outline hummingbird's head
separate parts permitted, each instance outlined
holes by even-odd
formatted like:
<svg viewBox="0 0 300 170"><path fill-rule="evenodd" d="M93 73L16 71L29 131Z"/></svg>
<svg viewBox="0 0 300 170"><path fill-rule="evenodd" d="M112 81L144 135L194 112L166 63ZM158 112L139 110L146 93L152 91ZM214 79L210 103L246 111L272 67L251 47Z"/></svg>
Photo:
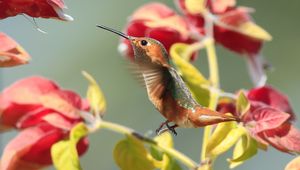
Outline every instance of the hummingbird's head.
<svg viewBox="0 0 300 170"><path fill-rule="evenodd" d="M127 35L121 32L105 26L99 25L96 26L98 27L114 33L130 41L134 51L135 59L136 60L140 60L147 61L163 65L168 65L169 61L167 50L165 48L160 42L154 39L146 37L135 37Z"/></svg>

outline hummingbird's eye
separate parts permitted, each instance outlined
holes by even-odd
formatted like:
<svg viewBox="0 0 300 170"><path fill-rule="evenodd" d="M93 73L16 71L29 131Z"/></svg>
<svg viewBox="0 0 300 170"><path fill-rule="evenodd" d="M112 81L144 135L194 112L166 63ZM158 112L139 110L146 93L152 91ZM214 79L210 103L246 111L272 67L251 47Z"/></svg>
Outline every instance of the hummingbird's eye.
<svg viewBox="0 0 300 170"><path fill-rule="evenodd" d="M141 43L142 46L145 46L149 43L145 40L142 40Z"/></svg>

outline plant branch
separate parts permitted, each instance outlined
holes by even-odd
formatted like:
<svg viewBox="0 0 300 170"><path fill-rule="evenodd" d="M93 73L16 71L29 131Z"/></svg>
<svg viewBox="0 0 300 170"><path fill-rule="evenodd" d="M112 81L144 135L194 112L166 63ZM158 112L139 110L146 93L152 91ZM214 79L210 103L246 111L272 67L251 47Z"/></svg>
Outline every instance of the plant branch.
<svg viewBox="0 0 300 170"><path fill-rule="evenodd" d="M110 122L105 121L101 120L103 121L99 121L94 127L91 132L95 132L97 128L97 130L98 130L102 128L110 130L120 134L129 135L133 136L145 143L158 148L167 154L171 156L180 161L190 169L194 169L196 170L199 166L197 163L182 153L172 148L162 146L151 138L149 138L143 135L138 133L132 129L125 126Z"/></svg>
<svg viewBox="0 0 300 170"><path fill-rule="evenodd" d="M210 76L209 77L211 84L210 96L209 109L214 110L216 109L219 97L219 90L220 86L219 77L219 70L216 52L214 39L213 38L213 17L211 13L207 10L203 12L203 14L205 21L205 30L207 39L206 48L208 58L209 70ZM208 170L212 170L213 158L211 158L207 157L206 153L206 149L207 143L211 135L212 131L212 126L206 126L204 129L203 141L202 144L201 159L204 164L204 165L202 169Z"/></svg>
<svg viewBox="0 0 300 170"><path fill-rule="evenodd" d="M220 86L219 81L219 70L216 52L214 44L214 40L211 38L210 38L208 43L206 43L207 54L208 58L209 68L210 76L210 80L213 88L219 89Z"/></svg>

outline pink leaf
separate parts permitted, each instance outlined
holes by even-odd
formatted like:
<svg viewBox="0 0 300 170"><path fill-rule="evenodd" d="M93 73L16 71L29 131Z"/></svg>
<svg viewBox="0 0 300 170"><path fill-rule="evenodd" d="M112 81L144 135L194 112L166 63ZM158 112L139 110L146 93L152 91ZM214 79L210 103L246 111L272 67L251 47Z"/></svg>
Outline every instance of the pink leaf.
<svg viewBox="0 0 300 170"><path fill-rule="evenodd" d="M0 32L0 67L8 67L15 66L28 63L28 62L30 59L30 57L28 53L16 42L11 38L3 33ZM1 12L1 7L0 10ZM1 2L0 4L1 6Z"/></svg>
<svg viewBox="0 0 300 170"><path fill-rule="evenodd" d="M64 129L70 129L69 123L72 124L82 120L79 113L82 109L86 111L89 109L89 105L87 101L83 99L77 94L71 91L67 90L63 90L58 87L53 81L40 77L30 77L19 81L4 90L0 96L0 130L4 130L15 127L18 128L25 128L31 126L33 126L38 123L46 121L52 124L56 124L53 119L48 117L43 119L43 116L54 113L62 118L56 120L61 120L60 128L65 125ZM64 119L66 123L62 123ZM19 120L22 123L18 123Z"/></svg>
<svg viewBox="0 0 300 170"><path fill-rule="evenodd" d="M4 90L0 97L0 110L4 110L9 107L12 103L16 103L20 105L41 105L47 108L52 109L64 114L68 117L73 118L79 118L78 110L81 109L82 100L80 96L73 92L65 90L60 89L53 81L40 77L30 77L20 80Z"/></svg>

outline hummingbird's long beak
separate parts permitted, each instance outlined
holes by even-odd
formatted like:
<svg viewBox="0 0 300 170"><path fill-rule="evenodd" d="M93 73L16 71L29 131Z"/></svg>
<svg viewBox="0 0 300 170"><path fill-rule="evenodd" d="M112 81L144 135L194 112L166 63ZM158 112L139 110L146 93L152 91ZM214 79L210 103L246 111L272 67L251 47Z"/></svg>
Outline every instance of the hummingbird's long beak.
<svg viewBox="0 0 300 170"><path fill-rule="evenodd" d="M126 39L131 40L132 40L132 37L121 32L114 29L110 28L106 26L101 25L97 25L97 27L98 27L105 30L112 32Z"/></svg>

